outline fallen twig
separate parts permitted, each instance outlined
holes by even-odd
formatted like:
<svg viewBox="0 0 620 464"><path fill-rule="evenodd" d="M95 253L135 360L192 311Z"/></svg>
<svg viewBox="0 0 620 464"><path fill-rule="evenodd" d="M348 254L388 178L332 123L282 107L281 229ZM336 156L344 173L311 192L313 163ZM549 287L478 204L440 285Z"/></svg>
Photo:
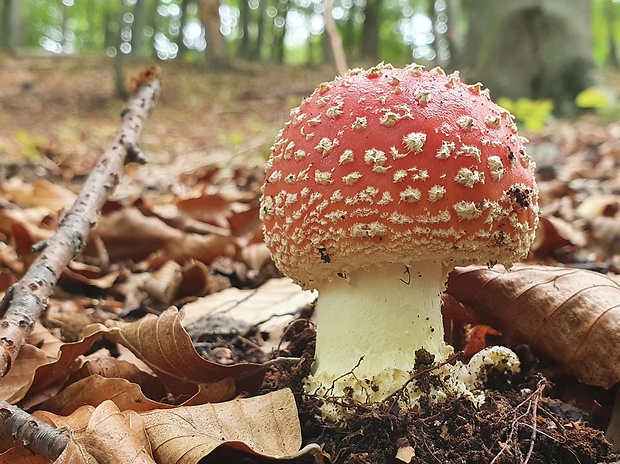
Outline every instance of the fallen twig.
<svg viewBox="0 0 620 464"><path fill-rule="evenodd" d="M56 460L62 453L66 447L69 441L69 437L54 427L33 417L19 408L4 401L0 400L0 436L11 436L14 441L21 444L36 454L47 458L51 460Z"/></svg>
<svg viewBox="0 0 620 464"><path fill-rule="evenodd" d="M148 68L135 82L137 91L121 114L121 126L113 142L103 154L86 181L72 208L67 212L54 235L40 246L41 253L20 281L7 291L0 305L0 311L4 313L0 323L0 378L8 373L15 361L21 348L26 342L33 329L35 323L39 318L47 305L49 297L60 276L70 261L82 251L88 235L97 222L98 214L118 181L127 162L146 162L138 146L138 141L143 129L145 121L152 110L160 91L160 77L157 68Z"/></svg>

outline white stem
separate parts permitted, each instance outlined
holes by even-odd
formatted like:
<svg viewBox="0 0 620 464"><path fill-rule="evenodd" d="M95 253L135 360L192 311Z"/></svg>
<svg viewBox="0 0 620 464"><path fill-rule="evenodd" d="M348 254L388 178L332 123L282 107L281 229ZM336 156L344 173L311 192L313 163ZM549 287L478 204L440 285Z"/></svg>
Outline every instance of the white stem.
<svg viewBox="0 0 620 464"><path fill-rule="evenodd" d="M447 273L441 261L427 260L408 264L395 264L382 268L377 266L351 273L347 279L342 278L319 285L316 355L312 373L328 388L330 380L349 372L363 359L354 372L358 378L371 378L386 368L402 371L412 371L415 360L415 351L422 347L434 355L437 361L445 358L452 350L443 342L443 326L441 312L441 297Z"/></svg>

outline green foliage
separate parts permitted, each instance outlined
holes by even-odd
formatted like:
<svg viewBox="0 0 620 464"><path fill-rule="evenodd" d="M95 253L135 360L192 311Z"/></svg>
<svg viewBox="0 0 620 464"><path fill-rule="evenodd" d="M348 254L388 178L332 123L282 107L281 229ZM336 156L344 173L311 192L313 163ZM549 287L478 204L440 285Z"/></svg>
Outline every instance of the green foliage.
<svg viewBox="0 0 620 464"><path fill-rule="evenodd" d="M543 128L553 112L554 104L550 99L534 100L523 98L513 100L503 97L498 99L497 103L501 106L509 111L515 116L518 125L524 129L532 131L537 131Z"/></svg>
<svg viewBox="0 0 620 464"><path fill-rule="evenodd" d="M40 155L39 148L47 144L48 142L46 138L41 136L33 136L23 129L19 129L15 134L17 139L20 143L22 147L22 151L21 155L26 159L38 158Z"/></svg>
<svg viewBox="0 0 620 464"><path fill-rule="evenodd" d="M610 107L612 103L607 93L603 89L596 87L591 87L584 90L577 95L575 102L579 108L590 109L601 109Z"/></svg>
<svg viewBox="0 0 620 464"><path fill-rule="evenodd" d="M224 133L219 135L218 137L221 143L233 149L237 148L243 144L246 140L246 136L245 136L244 132L238 131L232 131L234 132Z"/></svg>

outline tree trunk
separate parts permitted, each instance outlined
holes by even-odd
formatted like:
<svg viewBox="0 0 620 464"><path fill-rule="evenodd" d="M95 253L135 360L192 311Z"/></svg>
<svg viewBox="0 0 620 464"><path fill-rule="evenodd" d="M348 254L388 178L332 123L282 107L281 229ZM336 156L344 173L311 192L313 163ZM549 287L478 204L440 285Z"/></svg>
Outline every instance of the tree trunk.
<svg viewBox="0 0 620 464"><path fill-rule="evenodd" d="M117 14L119 27L116 36L116 41L115 45L116 49L116 54L114 58L114 66L113 64L116 94L119 99L127 99L129 95L126 85L125 71L124 70L125 54L121 50L121 46L123 42L121 35L122 29L125 23L123 18L126 11L126 7L123 1L121 3Z"/></svg>
<svg viewBox="0 0 620 464"><path fill-rule="evenodd" d="M568 115L575 111L575 96L593 83L592 22L590 2L582 0L498 0L468 0L469 30L462 63L467 79L474 82L479 80L489 88L494 97L503 96L515 99L521 97L533 99L549 98L554 101L557 114Z"/></svg>
<svg viewBox="0 0 620 464"><path fill-rule="evenodd" d="M231 65L230 59L225 38L220 31L220 18L219 14L220 0L198 0L198 16L205 30L205 37L207 44L205 51L205 69L209 71L221 71L229 69Z"/></svg>
<svg viewBox="0 0 620 464"><path fill-rule="evenodd" d="M131 53L138 56L145 55L144 44L144 31L146 24L146 0L136 0L133 12L134 19L132 25L131 49Z"/></svg>
<svg viewBox="0 0 620 464"><path fill-rule="evenodd" d="M278 63L283 63L285 60L285 40L287 24L286 23L289 7L289 0L277 0L277 14L274 20L274 26L273 28L274 34L273 50L272 59ZM282 27L277 27L278 18L282 20Z"/></svg>
<svg viewBox="0 0 620 464"><path fill-rule="evenodd" d="M257 35L254 50L250 58L250 59L254 60L261 61L262 51L263 46L265 37L266 17L267 1L263 0L259 2L257 25Z"/></svg>
<svg viewBox="0 0 620 464"><path fill-rule="evenodd" d="M249 31L250 15L251 10L250 9L248 0L240 0L240 20L242 31L242 35L237 55L242 59L247 60L251 54L250 49Z"/></svg>
<svg viewBox="0 0 620 464"><path fill-rule="evenodd" d="M447 41L450 58L446 67L452 69L452 70L458 68L464 41L464 34L462 24L462 2L459 0L447 0L446 5L446 12L448 19L448 28L445 37Z"/></svg>
<svg viewBox="0 0 620 464"><path fill-rule="evenodd" d="M367 0L366 7L364 12L365 16L365 20L363 24L363 28L361 50L361 57L365 60L375 63L378 59L379 32L381 0Z"/></svg>
<svg viewBox="0 0 620 464"><path fill-rule="evenodd" d="M3 0L2 5L2 17L0 23L0 48L9 49L14 49L22 44L23 36L23 22L21 16L21 0Z"/></svg>
<svg viewBox="0 0 620 464"><path fill-rule="evenodd" d="M609 48L607 59L607 63L614 69L616 70L620 69L620 61L618 55L618 48L615 36L616 28L616 3L612 0L607 0L605 7L605 11L607 19L607 29Z"/></svg>
<svg viewBox="0 0 620 464"><path fill-rule="evenodd" d="M191 0L182 0L181 7L181 15L179 29L179 33L176 40L176 43L178 47L178 57L183 58L187 51L187 47L184 41L184 30L187 24L188 14L188 8Z"/></svg>
<svg viewBox="0 0 620 464"><path fill-rule="evenodd" d="M344 75L348 68L346 58L342 44L342 39L333 15L334 0L325 0L324 4L325 8L324 13L326 37L328 37L332 54L339 75Z"/></svg>
<svg viewBox="0 0 620 464"><path fill-rule="evenodd" d="M349 14L348 18L343 29L342 39L343 43L343 47L348 57L352 58L354 57L353 53L355 49L356 37L356 26L355 17L357 8L358 8L355 2L352 2L348 12Z"/></svg>

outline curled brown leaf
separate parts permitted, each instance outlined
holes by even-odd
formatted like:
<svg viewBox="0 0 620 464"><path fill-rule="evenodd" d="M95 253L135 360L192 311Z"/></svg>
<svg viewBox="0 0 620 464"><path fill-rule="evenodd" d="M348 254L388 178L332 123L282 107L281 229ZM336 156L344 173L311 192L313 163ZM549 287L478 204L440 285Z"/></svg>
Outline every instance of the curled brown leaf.
<svg viewBox="0 0 620 464"><path fill-rule="evenodd" d="M609 388L620 380L620 285L604 275L588 271L540 266L526 266L517 268L509 272L500 267L491 268L473 266L464 268L458 268L449 275L447 293L474 310L478 321L492 326L501 331L509 343L527 343L535 350L555 360L584 383Z"/></svg>

